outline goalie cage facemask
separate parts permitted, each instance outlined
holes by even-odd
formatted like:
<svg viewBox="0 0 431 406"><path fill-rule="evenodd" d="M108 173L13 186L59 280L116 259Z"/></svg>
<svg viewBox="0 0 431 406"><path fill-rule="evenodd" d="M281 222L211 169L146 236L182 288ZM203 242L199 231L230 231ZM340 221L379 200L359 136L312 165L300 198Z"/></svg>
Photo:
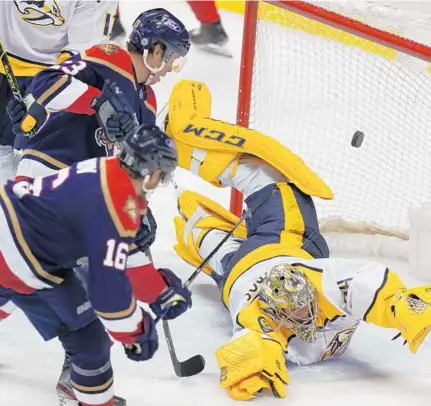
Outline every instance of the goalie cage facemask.
<svg viewBox="0 0 431 406"><path fill-rule="evenodd" d="M302 271L296 267L289 264L279 264L270 269L263 279L259 295L260 299L269 307L265 311L272 319L278 323L281 328L287 328L293 331L298 338L305 342L311 342L315 341L317 328L316 323L318 312L318 307L316 291L314 285L307 279Z"/></svg>

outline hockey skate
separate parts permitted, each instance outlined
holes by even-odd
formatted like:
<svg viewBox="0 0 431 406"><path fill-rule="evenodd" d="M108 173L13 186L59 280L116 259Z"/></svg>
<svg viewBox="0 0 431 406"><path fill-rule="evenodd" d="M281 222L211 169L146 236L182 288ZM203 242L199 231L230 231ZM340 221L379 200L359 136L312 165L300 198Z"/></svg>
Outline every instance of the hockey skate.
<svg viewBox="0 0 431 406"><path fill-rule="evenodd" d="M220 21L213 23L202 23L200 27L192 30L189 32L191 41L195 46L205 51L213 54L231 58L233 56L231 52L227 49L226 45L228 41L228 37Z"/></svg>
<svg viewBox="0 0 431 406"><path fill-rule="evenodd" d="M57 395L59 400L59 406L81 406L81 403L79 403L73 391L73 388L71 384L70 371L71 361L67 354L66 355L61 374L58 381L56 388ZM127 404L126 400L120 397L116 396L114 398L114 406L126 406Z"/></svg>

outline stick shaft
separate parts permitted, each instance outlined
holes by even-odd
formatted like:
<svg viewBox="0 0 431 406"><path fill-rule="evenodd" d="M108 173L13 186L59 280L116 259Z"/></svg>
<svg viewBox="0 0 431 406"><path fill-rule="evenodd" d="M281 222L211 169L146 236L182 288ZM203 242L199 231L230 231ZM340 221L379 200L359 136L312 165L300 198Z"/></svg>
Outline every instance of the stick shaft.
<svg viewBox="0 0 431 406"><path fill-rule="evenodd" d="M16 78L13 71L5 48L0 38L0 59L10 88L16 100L21 101L22 99L22 93Z"/></svg>

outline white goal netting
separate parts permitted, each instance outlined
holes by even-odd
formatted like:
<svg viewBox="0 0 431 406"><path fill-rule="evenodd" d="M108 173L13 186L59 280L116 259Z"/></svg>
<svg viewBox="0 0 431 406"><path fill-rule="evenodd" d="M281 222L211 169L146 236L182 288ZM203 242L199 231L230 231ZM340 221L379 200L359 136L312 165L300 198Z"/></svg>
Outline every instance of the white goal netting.
<svg viewBox="0 0 431 406"><path fill-rule="evenodd" d="M250 127L275 137L302 157L333 189L335 196L333 201L316 200L316 204L323 230L350 231L376 233L408 238L408 209L413 204L431 200L431 75L427 63L394 50L260 1L253 75ZM332 2L326 4L330 9L379 28L420 41L424 32L431 32L431 21L428 17L361 2ZM352 138L357 131L364 133L362 145L358 148L352 146ZM321 7L326 3L318 2Z"/></svg>

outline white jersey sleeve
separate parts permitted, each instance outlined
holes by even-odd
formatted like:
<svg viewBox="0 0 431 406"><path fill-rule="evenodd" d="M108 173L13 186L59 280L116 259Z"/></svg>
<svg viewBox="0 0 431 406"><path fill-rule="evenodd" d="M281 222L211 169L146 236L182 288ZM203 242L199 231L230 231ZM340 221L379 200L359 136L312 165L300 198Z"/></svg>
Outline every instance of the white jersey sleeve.
<svg viewBox="0 0 431 406"><path fill-rule="evenodd" d="M345 315L347 315L358 321L366 319L367 314L373 305L377 295L387 281L388 277L389 269L378 263L369 261L353 260L341 258L328 258L306 261L302 261L304 265L310 269L317 269L313 272L322 272L321 287L317 286L318 290L322 292L324 296L332 305L336 307Z"/></svg>
<svg viewBox="0 0 431 406"><path fill-rule="evenodd" d="M47 66L56 64L62 51L81 51L109 38L118 2L109 0L84 0L80 1L72 0L65 1L61 0L29 1L18 0L14 1L0 1L0 37L7 52L15 75L23 77L31 77ZM0 65L0 73L4 73L3 69Z"/></svg>
<svg viewBox="0 0 431 406"><path fill-rule="evenodd" d="M62 51L80 52L95 45L95 41L98 42L109 39L116 13L118 2L106 0L98 1L92 1L84 0L82 1L77 1L73 14L70 19L67 28L68 42Z"/></svg>

